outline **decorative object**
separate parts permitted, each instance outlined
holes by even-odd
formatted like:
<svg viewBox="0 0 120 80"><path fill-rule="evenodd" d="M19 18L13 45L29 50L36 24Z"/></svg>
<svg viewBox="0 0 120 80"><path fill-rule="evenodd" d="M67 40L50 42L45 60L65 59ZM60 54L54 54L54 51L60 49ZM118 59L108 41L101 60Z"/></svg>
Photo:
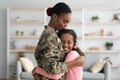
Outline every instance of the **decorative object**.
<svg viewBox="0 0 120 80"><path fill-rule="evenodd" d="M104 36L104 29L101 29L100 32L100 36Z"/></svg>
<svg viewBox="0 0 120 80"><path fill-rule="evenodd" d="M100 50L100 48L96 46L92 47L90 47L89 50Z"/></svg>
<svg viewBox="0 0 120 80"><path fill-rule="evenodd" d="M120 13L116 13L118 14L114 14L113 17L112 21L115 22L116 22L120 21L119 17Z"/></svg>
<svg viewBox="0 0 120 80"><path fill-rule="evenodd" d="M111 50L111 49L113 45L113 43L111 42L107 42L106 41L105 46L107 50Z"/></svg>
<svg viewBox="0 0 120 80"><path fill-rule="evenodd" d="M20 62L21 62L23 67L26 72L30 72L34 69L34 65L33 64L30 60L29 58L25 57L20 57Z"/></svg>
<svg viewBox="0 0 120 80"><path fill-rule="evenodd" d="M113 32L111 31L110 30L107 34L107 36L113 36Z"/></svg>
<svg viewBox="0 0 120 80"><path fill-rule="evenodd" d="M36 29L35 29L32 34L36 36L39 36L40 34L40 32Z"/></svg>
<svg viewBox="0 0 120 80"><path fill-rule="evenodd" d="M16 45L15 47L15 41L11 41L13 42L10 42L10 49L15 49Z"/></svg>
<svg viewBox="0 0 120 80"><path fill-rule="evenodd" d="M18 36L19 35L19 31L17 30L16 32L16 36Z"/></svg>
<svg viewBox="0 0 120 80"><path fill-rule="evenodd" d="M18 17L16 18L18 22L20 21L20 17Z"/></svg>
<svg viewBox="0 0 120 80"><path fill-rule="evenodd" d="M26 48L28 50L35 50L36 46L37 45L27 45Z"/></svg>
<svg viewBox="0 0 120 80"><path fill-rule="evenodd" d="M90 70L92 73L96 73L100 72L103 68L106 61L102 60L101 60L97 62L90 68Z"/></svg>
<svg viewBox="0 0 120 80"><path fill-rule="evenodd" d="M100 72L103 68L105 64L105 63L109 62L111 66L112 64L112 60L111 62L110 57L106 57L102 59L101 59L93 65L90 69L90 70L92 73L96 73Z"/></svg>
<svg viewBox="0 0 120 80"><path fill-rule="evenodd" d="M21 36L23 36L24 32L22 30L21 32Z"/></svg>
<svg viewBox="0 0 120 80"><path fill-rule="evenodd" d="M86 33L85 36L97 36L97 33L96 32L92 32L90 33Z"/></svg>
<svg viewBox="0 0 120 80"><path fill-rule="evenodd" d="M97 21L101 18L100 17L96 15L97 16L92 16L91 19L93 21Z"/></svg>

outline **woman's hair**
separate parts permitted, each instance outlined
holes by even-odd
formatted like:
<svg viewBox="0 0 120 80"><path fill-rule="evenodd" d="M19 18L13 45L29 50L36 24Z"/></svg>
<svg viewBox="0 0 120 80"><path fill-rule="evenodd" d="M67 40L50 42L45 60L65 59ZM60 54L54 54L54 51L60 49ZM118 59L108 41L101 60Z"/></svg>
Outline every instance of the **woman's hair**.
<svg viewBox="0 0 120 80"><path fill-rule="evenodd" d="M74 39L73 38L74 44L73 50L75 50L82 56L84 56L84 54L80 49L79 47L75 47L77 42L77 36L75 32L73 31L75 30L69 29L63 29L61 30L58 31L58 36L60 39L62 35L66 33L71 34L72 35Z"/></svg>
<svg viewBox="0 0 120 80"><path fill-rule="evenodd" d="M69 6L66 4L62 2L61 2L59 3L58 3L52 8L49 7L47 10L47 14L48 16L52 16L54 13L59 16L59 15L64 14L71 13L72 12Z"/></svg>

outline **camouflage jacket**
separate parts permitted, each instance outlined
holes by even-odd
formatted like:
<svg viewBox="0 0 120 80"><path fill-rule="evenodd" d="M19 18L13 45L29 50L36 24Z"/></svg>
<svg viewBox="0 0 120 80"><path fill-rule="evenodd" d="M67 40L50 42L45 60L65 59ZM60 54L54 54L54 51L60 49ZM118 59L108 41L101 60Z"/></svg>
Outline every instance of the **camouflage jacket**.
<svg viewBox="0 0 120 80"><path fill-rule="evenodd" d="M41 35L40 39L39 40L38 44L35 51L35 56L38 66L44 69L47 73L52 74L54 74L62 72L66 72L68 71L68 67L66 63L64 61L65 57L65 53L63 51L61 42L58 36L57 35L56 31L52 28L48 26L47 26ZM53 79L49 79L39 75L39 80L51 80ZM58 80L65 80L64 75Z"/></svg>

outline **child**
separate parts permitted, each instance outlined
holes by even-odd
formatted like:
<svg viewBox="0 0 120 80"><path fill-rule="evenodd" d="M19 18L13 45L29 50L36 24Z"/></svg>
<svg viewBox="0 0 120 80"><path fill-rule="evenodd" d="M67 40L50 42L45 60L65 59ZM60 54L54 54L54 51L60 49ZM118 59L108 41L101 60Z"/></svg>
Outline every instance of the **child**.
<svg viewBox="0 0 120 80"><path fill-rule="evenodd" d="M84 56L84 55L80 50L80 49L75 47L76 45L77 38L76 34L73 30L69 29L62 29L64 30L60 30L58 33L58 35L61 40L63 47L64 53L66 54L65 58L65 62L68 62L73 60L79 56ZM68 70L69 71L65 73L65 75L66 76L65 80L82 80L82 74L83 70L82 72L82 66L75 66L77 67L73 67ZM53 75L48 74L41 68L37 67L32 71L34 72L33 75L36 73L40 74L46 77L57 80L58 79L64 74L64 73L60 73Z"/></svg>

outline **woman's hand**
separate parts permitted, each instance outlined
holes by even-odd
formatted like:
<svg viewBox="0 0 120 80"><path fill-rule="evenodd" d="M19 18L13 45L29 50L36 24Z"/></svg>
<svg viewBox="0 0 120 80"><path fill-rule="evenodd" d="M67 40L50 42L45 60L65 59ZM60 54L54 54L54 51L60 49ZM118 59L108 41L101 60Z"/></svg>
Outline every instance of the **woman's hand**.
<svg viewBox="0 0 120 80"><path fill-rule="evenodd" d="M32 71L32 73L34 80L38 80L38 75L39 74L35 73L36 66Z"/></svg>

